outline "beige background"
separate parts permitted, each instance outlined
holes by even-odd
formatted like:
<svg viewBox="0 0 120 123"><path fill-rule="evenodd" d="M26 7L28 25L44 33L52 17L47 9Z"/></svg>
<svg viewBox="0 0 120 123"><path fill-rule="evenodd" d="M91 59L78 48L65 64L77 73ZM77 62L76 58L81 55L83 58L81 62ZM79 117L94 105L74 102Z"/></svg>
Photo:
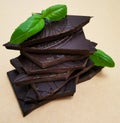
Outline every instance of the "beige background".
<svg viewBox="0 0 120 123"><path fill-rule="evenodd" d="M120 123L120 76L119 72L120 64L120 59L119 55L120 47L120 0L0 0L0 123L57 123L116 123ZM44 9L51 5L61 3L68 5L68 14L89 15L94 17L88 25L84 29L87 38L98 43L97 47L103 50L111 56L112 56L116 63L116 67L111 69L112 68L106 68L99 74L91 80L84 83L78 85L75 95L71 98L64 99L53 101L39 108L31 113L27 116L23 118L14 94L6 75L6 72L13 69L9 62L10 59L18 56L19 52L15 51L7 50L1 45L9 41L11 34L15 28L17 26L27 18L31 15L32 12L39 12Z"/></svg>

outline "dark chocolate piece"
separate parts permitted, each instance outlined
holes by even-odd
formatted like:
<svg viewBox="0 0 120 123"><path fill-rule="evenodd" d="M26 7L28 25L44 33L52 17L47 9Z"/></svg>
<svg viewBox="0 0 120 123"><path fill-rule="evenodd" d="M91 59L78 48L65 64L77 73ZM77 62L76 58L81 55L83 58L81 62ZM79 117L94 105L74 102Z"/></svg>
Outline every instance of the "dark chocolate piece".
<svg viewBox="0 0 120 123"><path fill-rule="evenodd" d="M98 73L102 70L103 67L94 66L94 67L91 68L91 69L84 73L80 75L78 80L77 83L78 84L82 82L84 82L91 79L92 78Z"/></svg>
<svg viewBox="0 0 120 123"><path fill-rule="evenodd" d="M71 61L75 61L80 60L88 56L86 55L62 55L48 54L38 54L32 53L22 52L23 55L29 59L34 63L41 67L41 68L45 68L50 67L54 65L56 65L64 62Z"/></svg>
<svg viewBox="0 0 120 123"><path fill-rule="evenodd" d="M59 90L62 88L64 92L64 90L67 88L64 87L63 89L62 87L66 85L66 83L70 82L68 81L56 81L52 82L42 83L32 84L32 89L29 89L28 93L27 93L25 98L24 101L27 102L34 102L43 100L48 98L52 95L53 95ZM74 85L72 90L76 90L74 88ZM72 80L70 81L76 81L74 80L76 79Z"/></svg>
<svg viewBox="0 0 120 123"><path fill-rule="evenodd" d="M15 78L14 83L15 84L19 86L24 85L35 83L39 83L39 82L43 83L43 82L47 83L45 82L56 81L64 80L68 79L69 75L70 77L70 73L64 73L54 74L50 73L52 74L47 74L33 75L27 75L26 73L22 73L20 74Z"/></svg>
<svg viewBox="0 0 120 123"><path fill-rule="evenodd" d="M30 46L37 43L38 44L42 42L47 42L49 38L49 41L55 40L59 38L63 37L67 35L70 35L75 32L81 29L84 25L88 23L91 17L87 16L81 16L67 15L69 16L65 16L67 17L59 21L55 22L46 22L46 25L42 32L40 32L37 34L31 37L21 45L26 46Z"/></svg>
<svg viewBox="0 0 120 123"><path fill-rule="evenodd" d="M90 60L88 58L86 66L82 69L78 69L72 72L72 73L69 78L69 79L73 79L76 78L76 83L77 83L79 79L82 79L78 77L81 76L85 73L87 72L94 67L94 63Z"/></svg>
<svg viewBox="0 0 120 123"><path fill-rule="evenodd" d="M80 16L68 15L67 17L59 21L55 22L46 22L45 28L43 29L44 30L31 37L23 43L22 42L22 46L30 46L37 43L46 42L58 39L59 37L59 39L67 35L70 35L74 33L75 32L76 32L81 29L84 25L88 23L91 17L87 16ZM7 43L3 45L5 46L5 47L9 49L16 49L16 50L20 49L21 46L19 45L13 45L9 43Z"/></svg>
<svg viewBox="0 0 120 123"><path fill-rule="evenodd" d="M18 73L20 74L24 73L24 69L22 68L22 64L20 63L18 59L14 58L15 59L11 59L10 62L15 68Z"/></svg>
<svg viewBox="0 0 120 123"><path fill-rule="evenodd" d="M77 77L83 74L88 71L95 66L94 65L94 64L89 58L86 65L84 68L85 69L79 70L79 69L74 71L71 76Z"/></svg>
<svg viewBox="0 0 120 123"><path fill-rule="evenodd" d="M80 32L77 32L74 34L70 36L67 36L59 40L59 39L48 43L48 41L46 44L46 42L42 44L35 45L31 47L28 47L22 48L22 51L25 51L35 53L41 53L46 54L44 53L50 54L48 53L55 54L67 54L74 55L72 54L81 55L89 55L96 51L95 47L96 43L92 42L88 41L90 40L85 39L85 35L84 35L83 31L78 31Z"/></svg>
<svg viewBox="0 0 120 123"><path fill-rule="evenodd" d="M79 61L73 61L65 62L61 64L56 65L48 68L43 69L38 66L29 60L25 57L23 56L18 56L20 57L10 60L11 64L15 67L17 63L15 62L20 62L18 63L22 65L19 66L23 66L22 67L25 71L26 73L30 75L35 74L42 74L46 73L44 74L51 73L64 73L70 71L72 71L76 69L81 69L85 67L87 62L87 58L84 59Z"/></svg>
<svg viewBox="0 0 120 123"><path fill-rule="evenodd" d="M49 89L44 90L42 86L45 84L44 82L43 85L41 83L35 84L33 86L33 90L31 89L29 90L26 96L26 100L24 101L29 102L33 102L41 100L47 97L47 94L49 97L50 92L51 94L53 89L53 94L55 89L56 89L56 85L60 86L58 85L62 84L62 80L60 83L56 82L52 83L53 82L49 83L47 84L49 85L45 85L47 89L48 87ZM102 67L93 66L92 62L89 61L88 65L84 71L84 69L79 72L79 73L74 76L73 74L71 77L70 79L69 77L69 80L74 79L76 79L76 84L87 81L88 80L92 78L93 77L102 70ZM48 90L50 91L45 91ZM36 92L36 96L35 94Z"/></svg>
<svg viewBox="0 0 120 123"><path fill-rule="evenodd" d="M21 48L21 46L16 44L12 44L9 42L2 45L4 46L8 49L16 50L20 50Z"/></svg>
<svg viewBox="0 0 120 123"><path fill-rule="evenodd" d="M75 81L71 81L69 82L63 87L53 95L46 99L35 103L26 103L24 102L24 98L26 98L26 94L28 93L29 89L29 87L28 86L24 86L20 87L15 85L14 82L15 77L19 74L14 70L7 73L7 74L9 78L11 85L13 88L14 92L16 96L21 109L23 114L23 116L25 116L31 112L35 109L44 104L49 102L50 101L54 99L59 98L66 96L72 96L74 94L75 90Z"/></svg>

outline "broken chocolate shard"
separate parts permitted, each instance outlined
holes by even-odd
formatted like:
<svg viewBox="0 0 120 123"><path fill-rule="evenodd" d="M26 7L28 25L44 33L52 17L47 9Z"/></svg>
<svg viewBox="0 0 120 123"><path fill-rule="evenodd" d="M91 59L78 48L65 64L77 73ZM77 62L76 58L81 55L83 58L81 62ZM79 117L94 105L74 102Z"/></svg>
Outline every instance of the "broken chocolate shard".
<svg viewBox="0 0 120 123"><path fill-rule="evenodd" d="M19 50L21 49L21 46L16 44L12 44L9 42L2 45L4 46L8 49Z"/></svg>
<svg viewBox="0 0 120 123"><path fill-rule="evenodd" d="M26 47L24 48L23 46L22 51L24 51L41 54L41 53L46 54L44 53L50 54L48 53L57 54L65 54L74 55L72 54L81 55L89 55L95 52L97 50L95 49L96 43L90 41L86 39L85 40L85 36L83 32L84 31L80 31L78 32L77 32L74 34L70 36L67 36L61 39L56 40L51 42L47 42L46 44L46 42L42 44L35 45L31 47Z"/></svg>
<svg viewBox="0 0 120 123"><path fill-rule="evenodd" d="M91 79L92 78L103 69L103 67L97 66L95 66L93 62L90 60L89 59L85 68L81 70L77 70L75 71L71 74L72 78L75 78L76 76L76 84L78 84L82 82L84 82Z"/></svg>
<svg viewBox="0 0 120 123"><path fill-rule="evenodd" d="M11 60L11 64L15 67L16 67L16 64L19 64L15 62L18 61L21 65L19 66L23 66L22 67L28 75L39 74L55 73L64 73L70 71L72 71L78 69L82 69L86 66L87 62L88 59L86 58L79 61L73 61L65 62L61 64L56 65L48 68L45 68L43 69L38 66L29 60L25 57L21 55L22 56L20 56L17 58Z"/></svg>
<svg viewBox="0 0 120 123"><path fill-rule="evenodd" d="M20 74L24 73L24 69L22 68L22 64L20 62L17 58L13 58L15 59L11 59L10 62L13 66L14 68L15 66L16 71Z"/></svg>
<svg viewBox="0 0 120 123"><path fill-rule="evenodd" d="M85 72L79 76L79 78L77 82L77 84L82 83L80 82L84 82L91 79L103 69L103 67L95 66L93 67L86 72Z"/></svg>
<svg viewBox="0 0 120 123"><path fill-rule="evenodd" d="M47 83L45 82L56 81L64 80L69 79L67 78L71 75L69 73L65 73L53 74L47 74L33 75L28 75L25 73L20 73L19 75L18 73L18 77L17 75L14 81L14 85L15 84L19 86L21 86L34 83L40 83L41 82L42 83L44 82Z"/></svg>
<svg viewBox="0 0 120 123"><path fill-rule="evenodd" d="M39 83L36 84L32 83L34 84L34 88L33 90L31 89L29 90L26 97L24 101L27 102L35 102L41 100L42 100L48 97L53 93L55 93L55 90L58 89L57 87L61 86L64 81L57 81L55 82ZM101 71L102 67L93 66L92 62L89 61L89 62L86 68L82 70L77 74L74 76L72 74L73 79L77 78L76 83L84 82L85 81L90 79L94 76L99 72ZM44 90L43 86L46 88L48 88ZM37 96L35 94L36 92ZM48 91L45 91L46 90Z"/></svg>
<svg viewBox="0 0 120 123"><path fill-rule="evenodd" d="M43 83L32 84L32 89L29 89L29 90L24 100L24 101L28 103L29 102L35 102L43 100L48 98L52 95L53 95L62 88L63 90L63 92L66 88L64 86L71 81L75 81L75 78L74 80L66 81L55 81L51 82ZM70 90L75 90L75 88L73 85L73 89L71 86L72 89Z"/></svg>
<svg viewBox="0 0 120 123"><path fill-rule="evenodd" d="M59 39L65 37L66 35L70 35L79 30L85 25L89 22L91 17L87 16L80 16L68 15L67 17L59 21L55 22L46 22L45 28L43 29L44 30L31 37L20 45L16 45L8 43L4 44L5 47L9 49L13 49L20 50L22 44L22 47L34 45L32 44L38 44L42 42L48 42L50 41Z"/></svg>
<svg viewBox="0 0 120 123"><path fill-rule="evenodd" d="M40 82L47 82L52 81L65 80L71 75L73 71L69 71L65 73L60 73L56 74L50 73L52 74L47 74L33 75L28 75L24 72L20 63L18 59L13 59L15 60L10 60L11 63L14 64L15 67L18 73L19 73L17 77L15 78L14 83L17 85L21 86L22 84L22 86L28 84Z"/></svg>
<svg viewBox="0 0 120 123"><path fill-rule="evenodd" d="M74 94L75 90L75 81L71 81L68 83L62 88L53 95L46 99L35 103L26 103L24 102L24 98L26 98L26 96L30 88L28 86L24 86L20 87L15 85L14 82L15 77L19 74L14 70L7 73L9 79L14 92L17 98L17 100L20 106L23 116L25 116L31 112L35 109L41 106L42 105L47 103L54 99L59 98L66 96L72 96Z"/></svg>
<svg viewBox="0 0 120 123"><path fill-rule="evenodd" d="M83 59L88 56L86 55L62 55L48 54L39 54L24 52L22 52L22 54L34 63L41 67L41 68L45 68L49 67L62 63L69 61L75 61Z"/></svg>
<svg viewBox="0 0 120 123"><path fill-rule="evenodd" d="M83 74L88 71L95 66L94 65L94 64L89 58L86 65L84 68L85 69L79 70L79 69L74 71L71 76L77 77Z"/></svg>
<svg viewBox="0 0 120 123"><path fill-rule="evenodd" d="M65 16L67 17L59 21L55 22L46 22L45 28L44 28L42 32L40 32L35 35L31 37L22 44L24 46L30 46L34 44L38 44L42 42L48 42L48 40L49 38L49 41L56 40L56 39L64 37L64 36L73 34L73 33L78 31L79 30L85 25L89 22L91 17L87 16L81 16L67 15L69 16Z"/></svg>

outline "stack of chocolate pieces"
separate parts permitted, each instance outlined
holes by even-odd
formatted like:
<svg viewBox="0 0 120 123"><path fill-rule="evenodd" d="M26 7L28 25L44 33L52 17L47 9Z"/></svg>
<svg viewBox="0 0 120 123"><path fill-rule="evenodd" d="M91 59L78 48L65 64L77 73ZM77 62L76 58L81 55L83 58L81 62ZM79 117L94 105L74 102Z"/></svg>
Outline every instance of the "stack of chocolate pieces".
<svg viewBox="0 0 120 123"><path fill-rule="evenodd" d="M25 42L19 45L11 44L9 42L3 45L8 49L19 50L21 55L9 61L16 69L7 73L12 86L15 93L21 109L24 116L26 115L36 108L54 99L63 97L67 96L71 96L75 93L76 89L76 84L83 82L91 78L99 72L103 68L95 66L90 60L89 56L95 52L96 43L86 39L82 28L89 22L91 17L85 16L77 16L69 15L60 21L56 22L50 22L46 20L46 24L44 29L40 32L26 40Z"/></svg>

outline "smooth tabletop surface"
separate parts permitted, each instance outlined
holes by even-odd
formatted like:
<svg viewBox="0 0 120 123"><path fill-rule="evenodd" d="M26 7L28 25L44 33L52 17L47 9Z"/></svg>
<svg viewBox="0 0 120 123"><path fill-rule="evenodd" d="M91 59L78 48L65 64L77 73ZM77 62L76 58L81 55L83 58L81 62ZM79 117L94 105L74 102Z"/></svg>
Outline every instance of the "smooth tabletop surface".
<svg viewBox="0 0 120 123"><path fill-rule="evenodd" d="M21 1L15 0L1 0L0 3L0 123L61 123L120 123L120 28L119 30L120 24L120 0L19 0ZM39 12L44 9L50 6L59 3L68 5L68 14L76 15L80 15L93 16L89 24L84 27L84 31L87 38L98 43L97 48L101 49L110 55L114 60L116 64L115 68L104 68L100 73L90 80L85 82L78 85L77 86L76 92L73 97L55 100L38 108L31 113L25 117L23 117L15 96L6 74L10 70L14 69L10 64L9 60L18 56L20 52L16 51L10 50L5 49L2 45L9 41L11 34L18 25L25 20L34 12Z"/></svg>

